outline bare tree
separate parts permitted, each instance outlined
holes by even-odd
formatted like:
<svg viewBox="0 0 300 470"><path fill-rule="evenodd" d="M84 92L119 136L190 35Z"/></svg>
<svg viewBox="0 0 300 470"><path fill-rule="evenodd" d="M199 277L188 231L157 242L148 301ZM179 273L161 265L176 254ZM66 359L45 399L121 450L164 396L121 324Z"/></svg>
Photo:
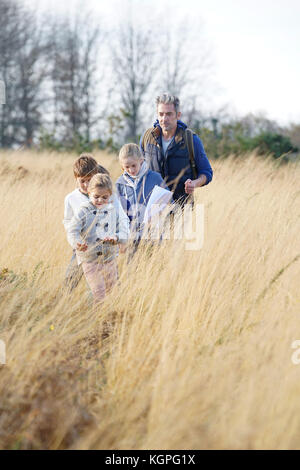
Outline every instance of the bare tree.
<svg viewBox="0 0 300 470"><path fill-rule="evenodd" d="M31 145L35 132L40 128L42 121L41 107L45 104L43 85L46 75L46 70L44 58L47 47L44 38L42 24L38 28L37 15L16 1L1 0L0 7L0 62L1 78L6 86L6 102L1 111L1 125L0 138L1 146L8 146L19 144Z"/></svg>
<svg viewBox="0 0 300 470"><path fill-rule="evenodd" d="M192 71L189 54L187 47L188 39L188 32L187 25L183 24L178 27L168 28L162 30L160 34L161 54L161 68L163 72L160 75L160 81L158 85L164 90L179 97L182 91L189 83Z"/></svg>
<svg viewBox="0 0 300 470"><path fill-rule="evenodd" d="M15 55L20 45L19 40L19 28L20 10L19 5L9 0L1 0L0 5L0 78L5 85L6 93L6 104L0 107L0 143L1 147L6 147L10 146L13 140L13 135L11 123L11 118L14 107L14 104L12 99L14 95Z"/></svg>
<svg viewBox="0 0 300 470"><path fill-rule="evenodd" d="M161 14L160 28L156 34L156 39L160 46L159 51L159 74L157 75L156 88L158 93L166 91L180 97L183 107L184 117L189 122L196 121L202 121L204 118L203 106L210 101L210 98L215 89L215 85L213 82L213 52L204 34L204 29L201 21L196 19L192 24L190 20L185 19L178 23L171 14L165 15Z"/></svg>
<svg viewBox="0 0 300 470"><path fill-rule="evenodd" d="M27 146L32 146L34 135L41 127L43 120L43 113L47 100L45 90L43 85L49 74L46 60L46 56L49 50L49 45L43 32L43 25L38 26L36 16L31 12L26 12L22 17L22 21L24 25L20 34L20 40L22 45L18 50L16 56L16 69L17 73L16 96L18 113L15 117L14 122L20 131L18 137L19 143L23 143Z"/></svg>
<svg viewBox="0 0 300 470"><path fill-rule="evenodd" d="M150 28L142 27L140 25L129 20L119 26L115 39L112 43L111 48L113 63L113 72L120 98L120 106L122 110L125 121L125 138L133 141L137 141L140 128L141 118L141 108L146 97L147 92L156 75L157 68L155 39Z"/></svg>
<svg viewBox="0 0 300 470"><path fill-rule="evenodd" d="M89 141L91 137L91 133L95 125L99 120L95 104L97 97L97 82L96 75L98 63L98 55L100 44L100 27L92 24L88 15L81 19L78 14L74 22L68 19L59 24L53 24L52 35L52 78L54 97L54 127L60 134L64 142L68 144L73 141L75 136L80 136Z"/></svg>

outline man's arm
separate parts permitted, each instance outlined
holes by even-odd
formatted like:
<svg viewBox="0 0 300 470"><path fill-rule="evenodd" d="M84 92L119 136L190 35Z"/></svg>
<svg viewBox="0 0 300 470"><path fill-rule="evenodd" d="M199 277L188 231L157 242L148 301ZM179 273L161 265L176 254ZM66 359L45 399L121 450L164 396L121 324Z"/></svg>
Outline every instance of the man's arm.
<svg viewBox="0 0 300 470"><path fill-rule="evenodd" d="M197 135L193 135L194 150L195 162L197 170L198 175L198 179L192 180L188 179L185 183L185 190L187 194L192 194L196 188L203 186L209 183L212 179L213 175L213 171L210 164L205 152L203 145L200 139Z"/></svg>
<svg viewBox="0 0 300 470"><path fill-rule="evenodd" d="M185 182L185 192L188 194L192 194L196 188L203 186L207 184L207 179L206 175L202 174L200 177L195 180L193 180L187 179Z"/></svg>

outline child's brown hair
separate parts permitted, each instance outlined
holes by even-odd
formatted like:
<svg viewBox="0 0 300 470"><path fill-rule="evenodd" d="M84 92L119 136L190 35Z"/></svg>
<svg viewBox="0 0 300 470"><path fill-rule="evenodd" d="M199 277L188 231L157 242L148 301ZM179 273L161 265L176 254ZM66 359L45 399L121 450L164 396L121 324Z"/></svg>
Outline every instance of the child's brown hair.
<svg viewBox="0 0 300 470"><path fill-rule="evenodd" d="M91 177L98 173L109 174L109 172L95 160L92 154L88 153L82 153L75 161L73 166L74 178L83 177Z"/></svg>

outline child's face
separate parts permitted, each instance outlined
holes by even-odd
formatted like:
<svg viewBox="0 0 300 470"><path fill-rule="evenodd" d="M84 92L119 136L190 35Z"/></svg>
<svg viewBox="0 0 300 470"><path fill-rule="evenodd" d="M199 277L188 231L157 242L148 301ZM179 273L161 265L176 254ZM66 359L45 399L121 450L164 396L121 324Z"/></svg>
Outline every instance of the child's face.
<svg viewBox="0 0 300 470"><path fill-rule="evenodd" d="M77 177L76 179L79 190L83 193L86 194L88 193L88 186L90 181L92 177L93 176L86 176L84 177Z"/></svg>
<svg viewBox="0 0 300 470"><path fill-rule="evenodd" d="M109 201L110 196L111 198L111 192L107 189L96 188L89 192L89 197L91 202L96 208L100 208L107 204Z"/></svg>
<svg viewBox="0 0 300 470"><path fill-rule="evenodd" d="M122 169L132 176L136 176L139 172L141 168L143 161L142 159L139 159L131 157L127 157L122 160Z"/></svg>

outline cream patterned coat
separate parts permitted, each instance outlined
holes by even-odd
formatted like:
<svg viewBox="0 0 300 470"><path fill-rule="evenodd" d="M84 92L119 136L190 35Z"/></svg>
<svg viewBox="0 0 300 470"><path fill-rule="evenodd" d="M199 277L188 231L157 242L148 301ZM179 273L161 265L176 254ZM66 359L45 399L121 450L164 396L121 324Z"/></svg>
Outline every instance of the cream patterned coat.
<svg viewBox="0 0 300 470"><path fill-rule="evenodd" d="M117 210L111 198L108 204L99 210L89 201L85 202L74 216L66 229L67 231L67 240L75 251L78 243L86 243L88 247L86 252L76 251L78 265L82 262L90 262L99 259L100 262L106 262L110 261L116 257L118 253L118 246L102 242L105 237L116 237L119 243L127 243L130 234L129 225L129 219L123 210Z"/></svg>

